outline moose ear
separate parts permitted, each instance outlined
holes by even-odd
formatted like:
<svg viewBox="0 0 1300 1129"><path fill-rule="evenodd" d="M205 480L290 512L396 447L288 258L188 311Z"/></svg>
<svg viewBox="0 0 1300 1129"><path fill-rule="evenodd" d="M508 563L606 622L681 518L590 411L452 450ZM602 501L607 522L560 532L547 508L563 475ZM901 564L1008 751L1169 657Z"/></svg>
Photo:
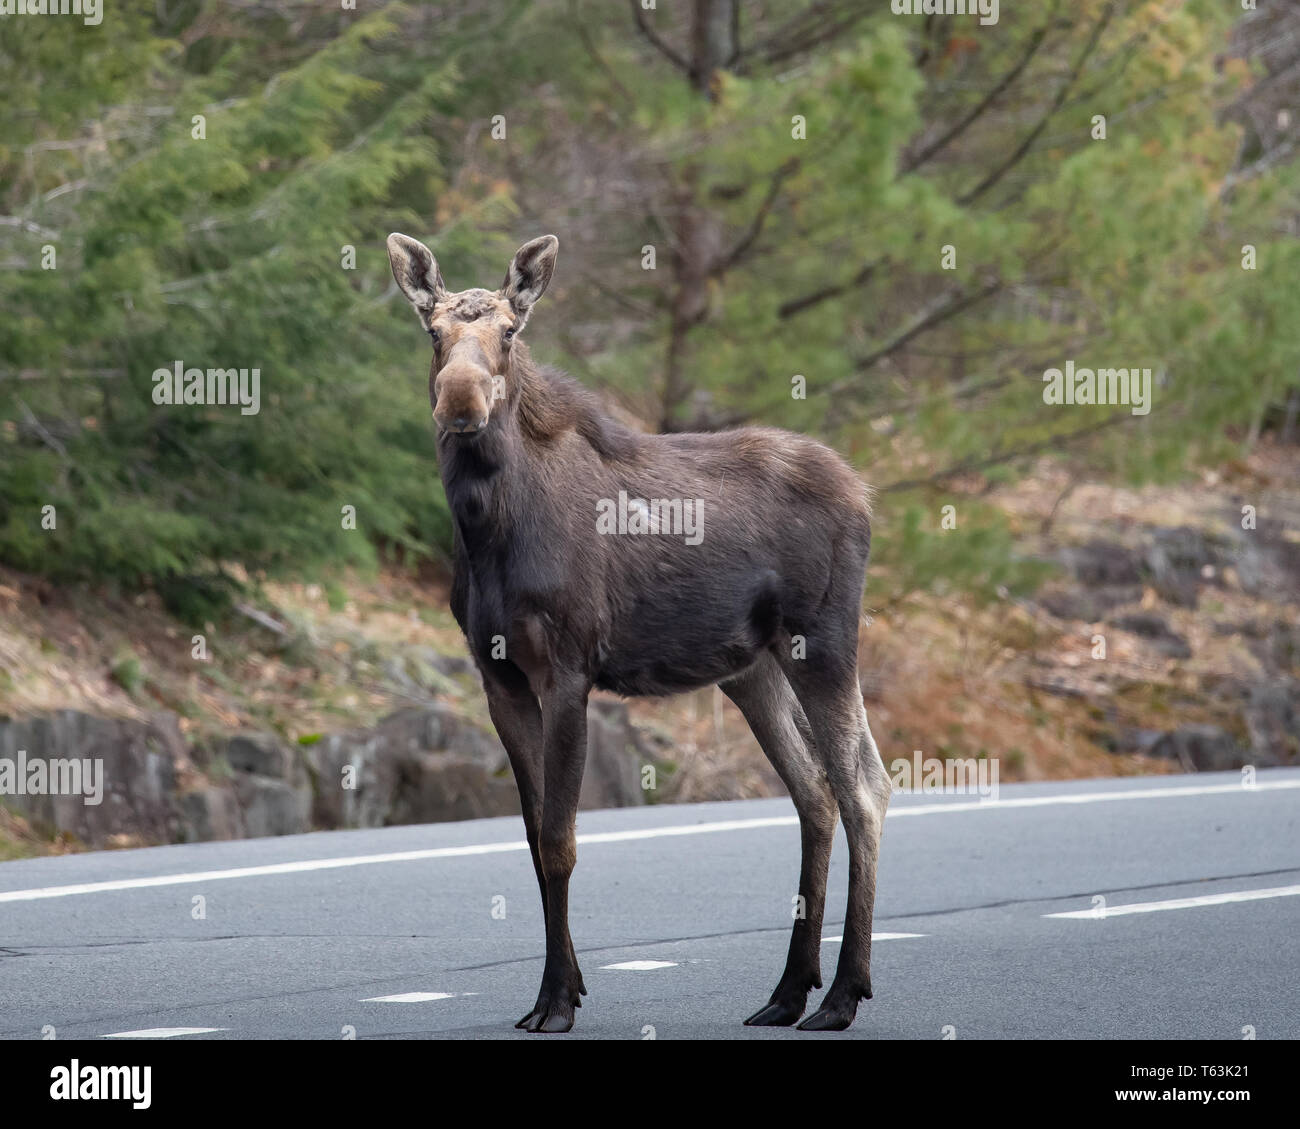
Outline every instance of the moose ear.
<svg viewBox="0 0 1300 1129"><path fill-rule="evenodd" d="M533 305L542 295L550 282L558 253L559 241L555 236L549 234L537 238L521 246L513 258L500 292L519 316L526 316Z"/></svg>
<svg viewBox="0 0 1300 1129"><path fill-rule="evenodd" d="M431 251L419 241L400 233L393 233L388 236L387 247L393 273L399 287L411 303L418 309L429 309L447 292L436 261Z"/></svg>

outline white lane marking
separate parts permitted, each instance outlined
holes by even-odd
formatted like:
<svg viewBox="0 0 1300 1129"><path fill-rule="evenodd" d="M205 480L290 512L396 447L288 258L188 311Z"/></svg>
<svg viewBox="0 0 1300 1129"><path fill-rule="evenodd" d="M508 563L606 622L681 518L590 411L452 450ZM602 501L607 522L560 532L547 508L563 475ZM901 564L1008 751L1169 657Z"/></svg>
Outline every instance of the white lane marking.
<svg viewBox="0 0 1300 1129"><path fill-rule="evenodd" d="M220 870L202 871L0 892L0 903L245 878L309 872L377 864L484 855L528 850L526 842L515 841L297 861ZM1194 786L1073 794L896 807L886 812L889 818L1129 800L1146 800L1208 795L1242 795L1287 789L1300 789L1300 778L1258 783L1247 789L1238 784ZM577 835L578 844L610 843L798 825L797 816L786 816L721 821Z"/></svg>
<svg viewBox="0 0 1300 1129"><path fill-rule="evenodd" d="M678 966L678 962L673 962L650 960L635 960L600 966L602 970L643 971L648 971Z"/></svg>
<svg viewBox="0 0 1300 1129"><path fill-rule="evenodd" d="M1101 920L1115 916L1192 908L1293 896L1300 896L1300 885L1289 886L1206 895L1162 901L1116 905L1106 905L1102 911L1096 908L1084 910L1046 914L1045 918L1072 919L1080 920L1089 919Z"/></svg>
<svg viewBox="0 0 1300 1129"><path fill-rule="evenodd" d="M156 1028L122 1032L102 1035L101 1038L136 1039L159 1039L183 1036L214 1033L228 1030L222 1028L176 1027L174 1028Z"/></svg>
<svg viewBox="0 0 1300 1129"><path fill-rule="evenodd" d="M927 936L923 934L890 932L872 932L872 942L888 940L920 938ZM842 935L821 938L823 943L840 943L844 940Z"/></svg>
<svg viewBox="0 0 1300 1129"><path fill-rule="evenodd" d="M887 817L900 817L983 810L1027 808L1060 805L1074 805L1123 800L1141 800L1210 795L1249 794L1257 792L1300 788L1300 777L1270 782L1258 782L1250 788L1240 784L1185 786L1151 789L1138 789L1026 797L1003 800L982 800L892 808L887 813Z"/></svg>
<svg viewBox="0 0 1300 1129"><path fill-rule="evenodd" d="M411 992L370 998L360 1001L362 1002L409 1003L419 1003L454 998L456 994L443 992Z"/></svg>

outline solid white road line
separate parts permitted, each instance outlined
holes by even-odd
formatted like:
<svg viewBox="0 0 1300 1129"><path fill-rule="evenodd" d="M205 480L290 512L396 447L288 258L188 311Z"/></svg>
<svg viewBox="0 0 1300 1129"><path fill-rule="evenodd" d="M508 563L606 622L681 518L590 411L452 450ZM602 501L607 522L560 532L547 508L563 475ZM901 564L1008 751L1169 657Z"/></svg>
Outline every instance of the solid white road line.
<svg viewBox="0 0 1300 1129"><path fill-rule="evenodd" d="M176 1027L174 1028L156 1028L122 1032L102 1035L101 1038L133 1039L159 1039L183 1036L214 1033L228 1030L222 1028Z"/></svg>
<svg viewBox="0 0 1300 1129"><path fill-rule="evenodd" d="M0 903L28 901L59 897L335 869L378 864L483 855L528 850L526 842L512 841L344 857L312 859L256 866L143 877L0 892ZM1238 784L1171 787L1025 797L1006 800L980 800L895 807L886 813L892 818L1133 800L1150 800L1209 795L1245 795L1289 789L1300 789L1300 776L1277 781L1259 782L1249 789ZM789 816L719 821L577 835L578 844L611 843L798 825L797 816Z"/></svg>
<svg viewBox="0 0 1300 1129"><path fill-rule="evenodd" d="M1047 914L1042 916L1049 918L1085 920L1101 920L1112 917L1135 914L1156 912L1294 896L1300 896L1300 885L1289 886L1206 895L1162 901L1116 905L1105 905L1104 909L1095 907L1091 909Z"/></svg>
<svg viewBox="0 0 1300 1129"><path fill-rule="evenodd" d="M1027 808L1062 805L1076 805L1125 800L1140 800L1212 795L1250 794L1258 792L1292 789L1300 789L1300 776L1282 780L1258 783L1248 788L1239 783L1223 785L1197 785L1150 789L1138 789L1026 797L1003 800L986 799L952 803L909 806L890 809L886 817L902 817L982 810Z"/></svg>
<svg viewBox="0 0 1300 1129"><path fill-rule="evenodd" d="M652 960L634 960L601 966L601 970L638 971L648 971L678 966L678 962L672 962Z"/></svg>

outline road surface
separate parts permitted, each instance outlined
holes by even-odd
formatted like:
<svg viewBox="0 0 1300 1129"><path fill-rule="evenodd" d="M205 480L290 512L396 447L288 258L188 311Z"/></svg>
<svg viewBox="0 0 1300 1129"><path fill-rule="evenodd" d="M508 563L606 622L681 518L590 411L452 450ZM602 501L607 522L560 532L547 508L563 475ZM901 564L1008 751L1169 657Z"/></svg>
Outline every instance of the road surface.
<svg viewBox="0 0 1300 1129"><path fill-rule="evenodd" d="M799 835L788 799L582 812L578 866L572 883L572 931L589 991L570 1038L1078 1038L1300 1039L1300 770L1265 770L1247 790L1236 773L1002 786L996 802L969 796L896 794L886 822L875 927L872 1000L862 1003L853 1029L840 1035L742 1027L741 1019L765 1003L783 967L798 867ZM540 903L518 819L492 820L94 853L0 863L0 1036L78 1038L542 1038L512 1028L536 998L544 951ZM840 832L833 857L823 953L824 983L831 983L846 891L846 845Z"/></svg>

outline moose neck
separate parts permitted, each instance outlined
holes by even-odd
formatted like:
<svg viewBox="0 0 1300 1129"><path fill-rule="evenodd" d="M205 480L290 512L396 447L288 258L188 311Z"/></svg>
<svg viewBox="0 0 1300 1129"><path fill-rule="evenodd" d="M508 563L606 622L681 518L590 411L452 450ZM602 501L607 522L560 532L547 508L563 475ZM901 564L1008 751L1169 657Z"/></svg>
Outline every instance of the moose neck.
<svg viewBox="0 0 1300 1129"><path fill-rule="evenodd" d="M445 433L438 438L440 472L448 504L462 544L473 558L510 542L514 515L519 505L520 484L527 472L529 424L538 411L544 412L545 381L536 371L524 345L518 342L511 351L506 378L507 396L494 404L487 426L477 438L467 441Z"/></svg>

